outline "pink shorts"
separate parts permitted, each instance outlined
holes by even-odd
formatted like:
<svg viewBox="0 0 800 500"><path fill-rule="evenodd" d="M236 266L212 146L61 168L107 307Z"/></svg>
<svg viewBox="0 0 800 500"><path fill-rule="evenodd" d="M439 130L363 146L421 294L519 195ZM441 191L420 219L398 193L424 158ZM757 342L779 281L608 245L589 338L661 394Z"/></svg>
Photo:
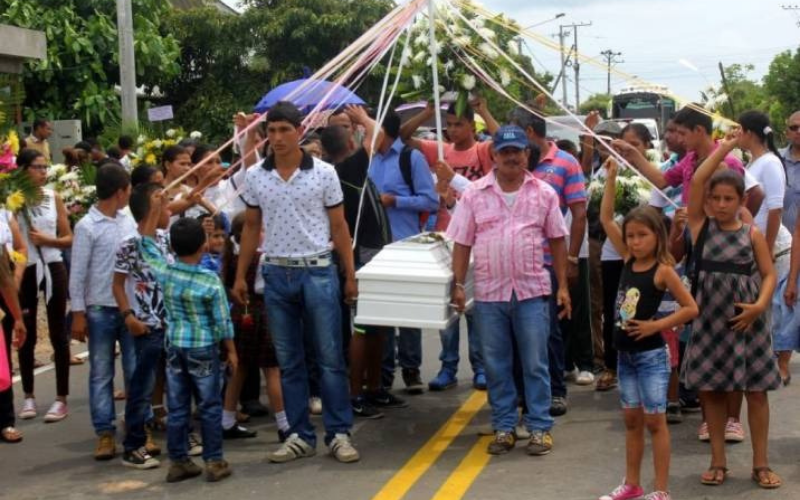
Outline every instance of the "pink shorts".
<svg viewBox="0 0 800 500"><path fill-rule="evenodd" d="M670 357L670 367L673 369L677 368L679 364L679 338L680 334L678 329L669 329L661 332L662 337L667 345Z"/></svg>

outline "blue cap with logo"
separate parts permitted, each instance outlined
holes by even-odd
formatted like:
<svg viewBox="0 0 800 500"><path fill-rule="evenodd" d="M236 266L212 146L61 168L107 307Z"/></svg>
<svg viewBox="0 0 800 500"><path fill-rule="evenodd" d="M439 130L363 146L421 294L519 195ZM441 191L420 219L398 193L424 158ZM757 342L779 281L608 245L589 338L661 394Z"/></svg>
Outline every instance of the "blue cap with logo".
<svg viewBox="0 0 800 500"><path fill-rule="evenodd" d="M519 149L525 149L529 147L529 141L523 129L515 125L507 125L499 128L493 138L493 145L495 150L498 151L509 147L513 147Z"/></svg>

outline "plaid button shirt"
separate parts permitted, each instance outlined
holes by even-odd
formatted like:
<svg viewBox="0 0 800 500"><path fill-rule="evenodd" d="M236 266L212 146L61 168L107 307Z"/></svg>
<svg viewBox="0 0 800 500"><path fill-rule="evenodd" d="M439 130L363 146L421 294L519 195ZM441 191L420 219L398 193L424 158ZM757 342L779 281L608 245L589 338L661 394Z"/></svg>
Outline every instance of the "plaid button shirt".
<svg viewBox="0 0 800 500"><path fill-rule="evenodd" d="M234 335L226 293L220 278L215 274L196 265L190 265L177 261L173 264L168 263L151 237L144 237L141 241L141 252L162 289L164 301L167 312L167 340L169 344L182 348L198 348L214 344L226 339L233 339Z"/></svg>

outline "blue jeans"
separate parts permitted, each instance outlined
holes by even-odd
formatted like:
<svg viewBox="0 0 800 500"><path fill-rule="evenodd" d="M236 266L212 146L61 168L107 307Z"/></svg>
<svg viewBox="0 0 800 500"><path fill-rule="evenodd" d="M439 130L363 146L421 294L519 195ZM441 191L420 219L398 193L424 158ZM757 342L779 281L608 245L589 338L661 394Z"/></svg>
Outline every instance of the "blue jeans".
<svg viewBox="0 0 800 500"><path fill-rule="evenodd" d="M208 346L197 348L182 348L171 345L167 347L167 358L166 369L168 392L167 444L170 458L173 462L188 460L188 434L191 428L192 408L191 401L194 394L200 418L204 461L223 459L222 403L221 386L222 380L219 349L216 343Z"/></svg>
<svg viewBox="0 0 800 500"><path fill-rule="evenodd" d="M382 384L385 388L389 388L393 385L396 363L396 359L402 369L406 369L419 370L422 363L422 352L421 329L413 328L399 328L399 335L395 335L393 330L387 337L384 346L384 350L382 366Z"/></svg>
<svg viewBox="0 0 800 500"><path fill-rule="evenodd" d="M308 405L309 393L308 371L305 360L304 325L316 358L327 443L338 433L348 433L352 425L353 418L349 395L349 382L342 350L340 292L336 266L320 267L285 267L266 264L263 268L265 287L265 305L269 311L268 320L281 372L281 382L284 398L284 403L291 433L296 433L310 445L316 446L316 434L310 420Z"/></svg>
<svg viewBox="0 0 800 500"><path fill-rule="evenodd" d="M442 364L442 369L451 371L454 375L457 371L460 358L459 352L460 336L460 321L456 321L446 329L440 331L440 337L442 345L442 349L439 359ZM468 335L469 360L474 374L483 373L484 371L483 361L480 348L480 342L474 327L473 313L470 311L465 314L467 323Z"/></svg>
<svg viewBox="0 0 800 500"><path fill-rule="evenodd" d="M159 362L164 352L164 337L165 333L163 329L151 329L148 334L133 338L136 354L136 365L129 385L125 410L126 435L123 443L125 451L135 450L145 445L146 440L145 425L152 415L151 400Z"/></svg>
<svg viewBox="0 0 800 500"><path fill-rule="evenodd" d="M89 379L89 394L92 423L96 433L115 432L114 422L116 415L114 399L115 345L119 342L121 354L123 373L126 391L129 389L136 362L136 355L132 336L128 333L118 307L89 306L86 311L90 368Z"/></svg>
<svg viewBox="0 0 800 500"><path fill-rule="evenodd" d="M671 372L669 349L665 346L660 348L639 352L618 351L618 365L617 372L621 404L624 409L642 408L645 414L660 414L666 412L667 400L667 394Z"/></svg>
<svg viewBox="0 0 800 500"><path fill-rule="evenodd" d="M549 298L549 303L550 309L548 351L551 392L551 397L567 397L567 390L564 373L565 361L565 347L558 317L557 293L558 289L558 284L554 270L552 266L546 266L550 274L552 293Z"/></svg>
<svg viewBox="0 0 800 500"><path fill-rule="evenodd" d="M528 411L523 417L526 428L530 431L547 431L553 426L553 418L549 415L550 401L550 377L548 371L548 343L550 319L550 306L548 297L518 301L514 292L510 302L475 302L474 314L478 336L480 340L486 373L493 430L509 432L513 431L517 423L517 393L513 373L514 358L513 341L516 341L522 372L525 401Z"/></svg>

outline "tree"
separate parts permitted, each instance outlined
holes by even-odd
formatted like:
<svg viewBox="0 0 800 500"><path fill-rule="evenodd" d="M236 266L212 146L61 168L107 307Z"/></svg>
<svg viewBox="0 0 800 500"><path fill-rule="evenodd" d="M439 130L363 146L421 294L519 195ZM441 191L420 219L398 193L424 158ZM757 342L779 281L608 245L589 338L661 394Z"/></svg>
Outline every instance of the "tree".
<svg viewBox="0 0 800 500"><path fill-rule="evenodd" d="M180 44L180 73L174 78L167 76L158 83L163 95L162 102L174 105L176 112L176 121L186 128L202 130L216 143L230 136L230 116L238 110L251 110L261 96L276 85L311 74L335 56L384 16L392 7L391 0L276 0L243 2L247 7L240 16L226 15L212 8L170 12L165 18L161 33L174 35ZM368 102L381 87L373 79L365 81L357 93Z"/></svg>
<svg viewBox="0 0 800 500"><path fill-rule="evenodd" d="M115 88L119 81L118 47L115 0L0 0L0 21L17 26L44 31L47 39L47 56L45 60L28 62L24 67L23 80L26 93L25 114L28 119L38 115L54 118L77 118L83 121L84 131L92 134L101 130L104 124L120 120L120 101ZM169 76L177 73L178 45L172 36L159 34L160 18L171 8L166 0L133 0L137 81L147 87L164 75Z"/></svg>
<svg viewBox="0 0 800 500"><path fill-rule="evenodd" d="M610 94L604 93L598 93L592 95L579 106L579 113L585 115L592 111L598 110L603 118L608 118L608 110L612 97Z"/></svg>
<svg viewBox="0 0 800 500"><path fill-rule="evenodd" d="M767 74L764 78L764 88L768 95L772 98L769 104L769 112L772 122L778 130L784 131L786 119L794 112L800 110L800 48L793 54L789 51L784 52L775 57L771 63Z"/></svg>

